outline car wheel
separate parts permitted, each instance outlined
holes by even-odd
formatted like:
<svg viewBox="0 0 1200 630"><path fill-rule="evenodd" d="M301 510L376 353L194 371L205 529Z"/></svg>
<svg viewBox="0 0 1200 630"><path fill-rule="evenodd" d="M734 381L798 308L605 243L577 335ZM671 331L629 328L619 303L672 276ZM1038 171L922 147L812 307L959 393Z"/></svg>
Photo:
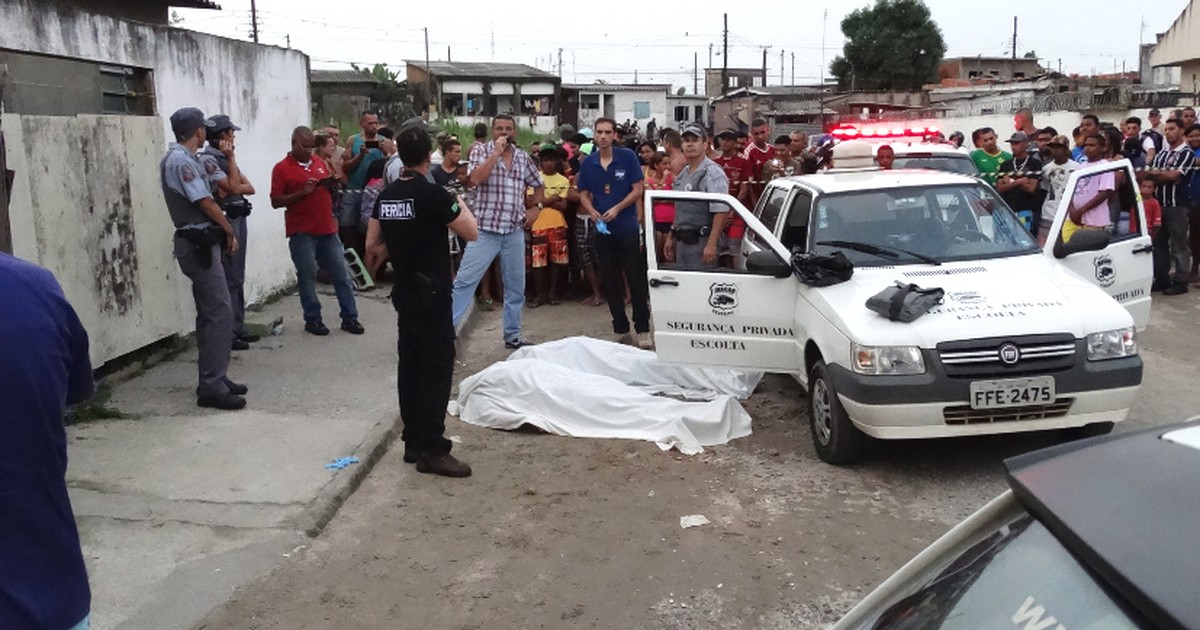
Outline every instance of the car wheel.
<svg viewBox="0 0 1200 630"><path fill-rule="evenodd" d="M809 383L810 423L813 444L818 455L825 462L836 465L853 463L861 458L867 437L853 425L840 402L835 387L829 378L825 364L819 361L811 369Z"/></svg>
<svg viewBox="0 0 1200 630"><path fill-rule="evenodd" d="M1084 425L1084 426L1067 429L1067 438L1070 440L1077 440L1106 435L1112 432L1114 426L1114 422L1101 422Z"/></svg>

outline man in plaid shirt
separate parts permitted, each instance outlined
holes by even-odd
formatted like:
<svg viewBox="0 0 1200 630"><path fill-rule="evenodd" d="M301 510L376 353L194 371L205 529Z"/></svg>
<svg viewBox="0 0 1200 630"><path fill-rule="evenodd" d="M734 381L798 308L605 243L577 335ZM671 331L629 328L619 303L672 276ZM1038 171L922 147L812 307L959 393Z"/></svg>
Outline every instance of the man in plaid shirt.
<svg viewBox="0 0 1200 630"><path fill-rule="evenodd" d="M456 328L461 321L480 281L494 259L499 255L504 289L503 331L506 348L515 349L530 343L521 335L521 319L525 296L525 227L533 225L542 207L544 185L539 168L528 154L518 148L513 140L516 134L514 118L506 113L493 117L493 142L472 146L469 161L469 184L474 190L474 213L478 221L479 238L467 245L453 288L453 321ZM527 187L533 189L533 207L526 211L524 200Z"/></svg>

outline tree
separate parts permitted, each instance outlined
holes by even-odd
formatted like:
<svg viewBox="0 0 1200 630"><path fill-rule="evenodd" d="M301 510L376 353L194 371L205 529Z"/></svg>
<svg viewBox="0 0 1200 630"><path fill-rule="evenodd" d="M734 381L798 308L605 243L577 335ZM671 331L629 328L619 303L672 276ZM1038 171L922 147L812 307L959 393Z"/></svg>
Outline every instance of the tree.
<svg viewBox="0 0 1200 630"><path fill-rule="evenodd" d="M413 99L406 81L399 81L399 72L391 70L384 64L378 63L369 69L355 64L351 64L353 69L365 75L375 81L375 86L370 96L371 101L378 112L387 122L396 124L416 115ZM424 94L424 86L420 86L422 98L428 100L428 95Z"/></svg>
<svg viewBox="0 0 1200 630"><path fill-rule="evenodd" d="M937 69L946 51L946 46L939 28L933 20L930 11L921 0L877 0L873 7L854 10L841 21L841 29L846 39L843 54L835 58L831 65L831 73L837 78L840 89L903 90L914 90L937 79Z"/></svg>

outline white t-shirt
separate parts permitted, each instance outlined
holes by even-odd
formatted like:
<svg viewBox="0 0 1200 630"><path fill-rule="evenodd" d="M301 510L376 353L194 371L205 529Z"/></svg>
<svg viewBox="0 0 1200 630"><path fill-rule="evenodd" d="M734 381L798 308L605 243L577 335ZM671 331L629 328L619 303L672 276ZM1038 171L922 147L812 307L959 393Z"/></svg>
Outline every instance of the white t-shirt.
<svg viewBox="0 0 1200 630"><path fill-rule="evenodd" d="M1082 166L1073 160L1069 160L1063 164L1057 164L1052 161L1045 164L1042 169L1042 176L1039 186L1048 193L1042 206L1041 221L1043 225L1051 225L1055 218L1058 207L1062 198L1065 185L1071 173Z"/></svg>

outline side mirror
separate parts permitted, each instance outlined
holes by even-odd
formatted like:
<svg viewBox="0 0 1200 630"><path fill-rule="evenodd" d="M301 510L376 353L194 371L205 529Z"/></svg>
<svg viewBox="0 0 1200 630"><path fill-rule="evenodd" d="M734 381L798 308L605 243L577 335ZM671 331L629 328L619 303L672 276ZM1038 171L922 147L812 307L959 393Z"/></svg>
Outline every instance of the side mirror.
<svg viewBox="0 0 1200 630"><path fill-rule="evenodd" d="M747 272L757 275L771 276L777 278L786 278L792 276L792 270L790 264L780 259L775 252L768 250L761 250L750 253L746 262Z"/></svg>
<svg viewBox="0 0 1200 630"><path fill-rule="evenodd" d="M1054 258L1060 259L1079 252L1104 250L1109 244L1111 237L1107 230L1093 229L1079 229L1074 232L1067 243L1058 242L1053 249Z"/></svg>

